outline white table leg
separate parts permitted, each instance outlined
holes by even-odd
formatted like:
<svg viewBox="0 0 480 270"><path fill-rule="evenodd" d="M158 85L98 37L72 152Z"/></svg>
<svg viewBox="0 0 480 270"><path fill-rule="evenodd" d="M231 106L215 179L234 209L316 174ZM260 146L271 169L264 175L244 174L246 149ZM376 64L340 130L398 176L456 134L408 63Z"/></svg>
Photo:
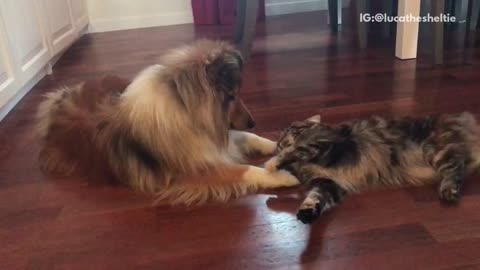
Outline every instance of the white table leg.
<svg viewBox="0 0 480 270"><path fill-rule="evenodd" d="M412 59L417 57L418 38L419 26L419 22L397 22L396 45L396 50L395 55L400 59ZM398 0L398 16L419 16L420 12L420 0Z"/></svg>

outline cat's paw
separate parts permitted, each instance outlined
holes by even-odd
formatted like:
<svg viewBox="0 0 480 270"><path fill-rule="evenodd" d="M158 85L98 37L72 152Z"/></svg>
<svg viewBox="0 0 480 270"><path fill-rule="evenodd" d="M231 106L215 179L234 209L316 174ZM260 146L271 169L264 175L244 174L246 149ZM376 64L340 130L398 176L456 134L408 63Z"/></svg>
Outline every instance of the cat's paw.
<svg viewBox="0 0 480 270"><path fill-rule="evenodd" d="M321 200L317 201L308 200L308 198L301 206L297 213L297 219L301 221L301 222L305 224L309 224L311 223L322 214L323 211L326 203Z"/></svg>
<svg viewBox="0 0 480 270"><path fill-rule="evenodd" d="M320 211L316 208L318 207L314 207L310 208L303 208L298 210L297 215L296 215L298 220L305 224L309 224L313 222L314 220L320 216Z"/></svg>
<svg viewBox="0 0 480 270"><path fill-rule="evenodd" d="M454 184L450 184L452 185L442 185L439 190L439 196L442 201L453 203L458 202L461 196L461 192L458 186Z"/></svg>
<svg viewBox="0 0 480 270"><path fill-rule="evenodd" d="M279 165L277 157L273 157L267 161L264 165L264 168L269 171L271 172L279 170L278 169L278 165Z"/></svg>
<svg viewBox="0 0 480 270"><path fill-rule="evenodd" d="M306 206L304 205L298 210L297 215L297 219L301 221L304 224L309 224L313 222L321 215L322 211L322 203L319 202L314 205L310 206Z"/></svg>

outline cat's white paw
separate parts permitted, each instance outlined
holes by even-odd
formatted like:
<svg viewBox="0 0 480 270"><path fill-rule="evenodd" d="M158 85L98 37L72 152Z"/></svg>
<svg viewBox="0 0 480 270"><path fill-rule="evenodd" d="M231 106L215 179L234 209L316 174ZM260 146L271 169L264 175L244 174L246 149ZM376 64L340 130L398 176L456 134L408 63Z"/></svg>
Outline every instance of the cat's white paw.
<svg viewBox="0 0 480 270"><path fill-rule="evenodd" d="M267 161L264 165L264 168L268 171L269 171L273 172L278 170L278 159L277 157L273 157Z"/></svg>

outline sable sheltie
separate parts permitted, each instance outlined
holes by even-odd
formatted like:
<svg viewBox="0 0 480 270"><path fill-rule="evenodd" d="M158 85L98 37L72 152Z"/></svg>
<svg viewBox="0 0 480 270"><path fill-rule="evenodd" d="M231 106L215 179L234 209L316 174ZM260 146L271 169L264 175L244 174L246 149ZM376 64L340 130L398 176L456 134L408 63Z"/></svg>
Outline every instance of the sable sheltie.
<svg viewBox="0 0 480 270"><path fill-rule="evenodd" d="M73 87L66 87L46 95L46 100L40 104L38 112L38 130L43 142L39 158L42 167L45 171L55 174L67 175L76 172L83 173L90 178L112 179L138 190L156 194L159 199L166 199L172 203L202 203L210 199L222 201L262 188L271 188L297 185L299 180L286 171L270 172L262 168L242 164L246 153L256 152L267 155L275 152L276 144L269 140L247 132L241 131L254 126L253 118L238 95L241 84L242 56L227 43L203 40L172 50L163 57L160 65L149 66L138 74L131 83L116 77L107 77L97 81L89 81Z"/></svg>

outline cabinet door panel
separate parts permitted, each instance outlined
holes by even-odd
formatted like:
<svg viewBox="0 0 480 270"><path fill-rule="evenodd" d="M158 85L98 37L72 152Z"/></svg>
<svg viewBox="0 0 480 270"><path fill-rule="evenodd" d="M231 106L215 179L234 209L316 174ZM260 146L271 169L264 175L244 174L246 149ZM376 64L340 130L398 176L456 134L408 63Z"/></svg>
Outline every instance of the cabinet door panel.
<svg viewBox="0 0 480 270"><path fill-rule="evenodd" d="M13 67L11 60L7 52L7 42L6 37L4 32L0 30L0 108L13 96L14 92L14 88L17 84L14 76Z"/></svg>
<svg viewBox="0 0 480 270"><path fill-rule="evenodd" d="M44 9L46 24L48 25L49 39L51 43L53 50L55 54L61 51L69 45L76 38L75 28L72 17L69 0L44 0Z"/></svg>
<svg viewBox="0 0 480 270"><path fill-rule="evenodd" d="M86 4L85 0L70 0L71 10L72 8L72 14L75 24L78 32L88 24L88 13Z"/></svg>
<svg viewBox="0 0 480 270"><path fill-rule="evenodd" d="M50 55L45 37L44 31L40 17L39 6L37 0L5 0L0 2L0 12L4 22L7 36L6 37L10 44L11 53L14 62L18 67L22 81L26 81L33 77L48 62Z"/></svg>
<svg viewBox="0 0 480 270"><path fill-rule="evenodd" d="M9 69L9 64L7 56L3 51L4 50L3 37L0 36L0 48L2 51L0 54L0 92L11 84L12 78L11 72Z"/></svg>

